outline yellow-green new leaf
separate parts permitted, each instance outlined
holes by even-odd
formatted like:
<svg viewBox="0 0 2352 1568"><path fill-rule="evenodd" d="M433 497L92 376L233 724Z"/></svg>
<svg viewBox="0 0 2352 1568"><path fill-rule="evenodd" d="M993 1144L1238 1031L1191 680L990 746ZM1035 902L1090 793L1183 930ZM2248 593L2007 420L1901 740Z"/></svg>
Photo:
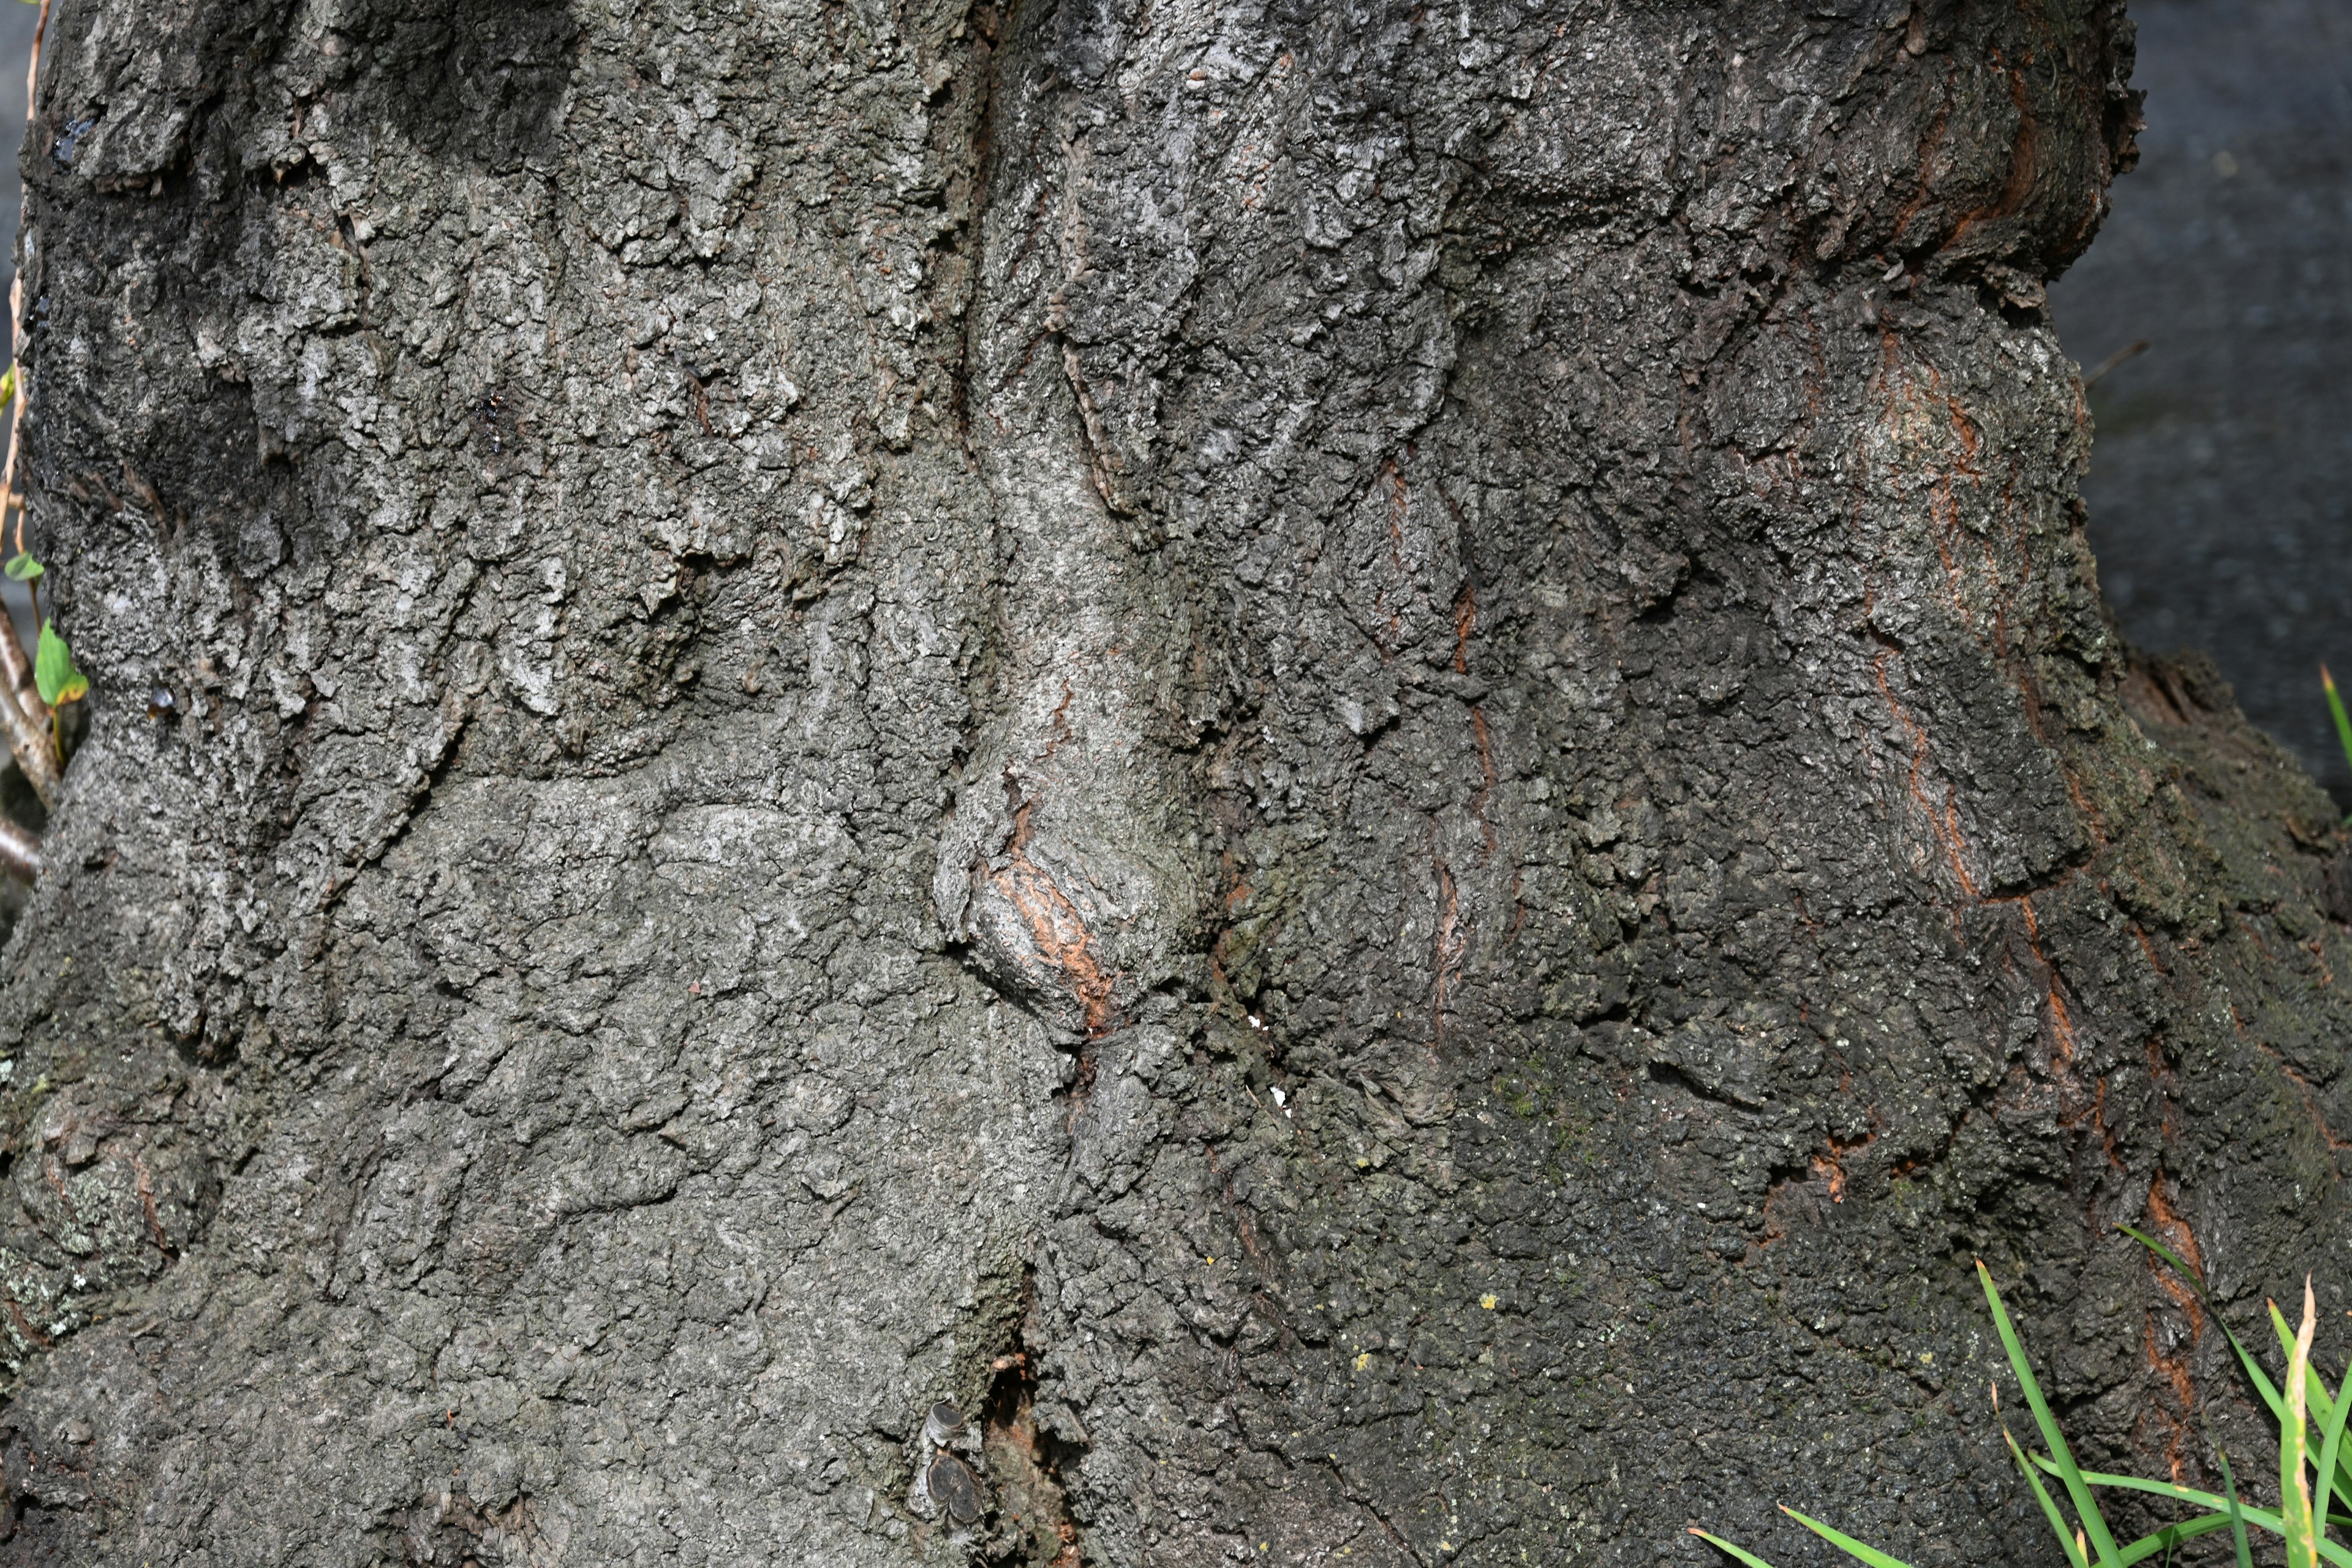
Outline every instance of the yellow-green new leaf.
<svg viewBox="0 0 2352 1568"><path fill-rule="evenodd" d="M41 576L45 571L44 566L27 552L20 552L0 567L9 579L21 582L29 582Z"/></svg>
<svg viewBox="0 0 2352 1568"><path fill-rule="evenodd" d="M2352 760L2352 717L2347 717L2346 707L2329 673L2323 663L2321 671L2326 696L2339 739L2348 760Z"/></svg>
<svg viewBox="0 0 2352 1568"><path fill-rule="evenodd" d="M53 707L79 700L89 690L88 679L76 666L68 645L46 619L40 628L35 664L36 684L42 700Z"/></svg>

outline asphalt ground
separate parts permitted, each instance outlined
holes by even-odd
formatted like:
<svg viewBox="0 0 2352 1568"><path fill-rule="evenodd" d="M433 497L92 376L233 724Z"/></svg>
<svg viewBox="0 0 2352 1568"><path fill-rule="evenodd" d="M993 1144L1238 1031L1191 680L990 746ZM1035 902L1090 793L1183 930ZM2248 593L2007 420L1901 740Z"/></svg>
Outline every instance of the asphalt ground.
<svg viewBox="0 0 2352 1568"><path fill-rule="evenodd" d="M2088 371L2137 341L2147 350L2108 372L2090 394L2097 437L2084 494L2104 590L2128 638L2155 651L2196 647L2211 653L2250 718L2294 751L2343 804L2352 808L2352 770L2335 737L2318 679L2322 660L2352 676L2352 0L2134 0L2147 118L2141 165L2116 186L2113 215L2088 253L2052 290L2053 309L2067 349Z"/></svg>

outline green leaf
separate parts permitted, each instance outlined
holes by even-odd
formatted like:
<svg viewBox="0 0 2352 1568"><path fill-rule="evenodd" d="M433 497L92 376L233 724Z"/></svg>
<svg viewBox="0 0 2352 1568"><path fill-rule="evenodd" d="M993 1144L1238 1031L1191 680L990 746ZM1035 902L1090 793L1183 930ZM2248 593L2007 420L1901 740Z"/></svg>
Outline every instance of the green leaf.
<svg viewBox="0 0 2352 1568"><path fill-rule="evenodd" d="M42 700L53 707L81 699L89 690L89 680L76 666L67 641L54 630L53 624L44 619L39 634L35 664L36 683Z"/></svg>
<svg viewBox="0 0 2352 1568"><path fill-rule="evenodd" d="M0 405L4 405L16 395L16 370L13 362L5 373L0 374Z"/></svg>
<svg viewBox="0 0 2352 1568"><path fill-rule="evenodd" d="M2252 1568L2252 1557L2245 1530L2245 1524L2232 1475L2224 1451L2216 1443L2215 1451L2221 1464L2228 1494L2229 1514L2231 1523L2238 1568Z"/></svg>
<svg viewBox="0 0 2352 1568"><path fill-rule="evenodd" d="M2223 1322L2224 1331L2243 1369L2272 1412L2274 1418L2284 1418L2284 1398L2271 1382L2249 1350ZM2217 1322L2221 1321L2218 1310L2208 1296L2207 1303Z"/></svg>
<svg viewBox="0 0 2352 1568"><path fill-rule="evenodd" d="M2231 1506L2230 1500L2176 1484L2133 1477L2095 1472L2082 1472L2082 1479L2087 1486L2137 1491L2168 1498L2213 1511L2228 1511ZM2283 1533L2284 1524L2278 1512L2242 1502L2237 1508L2245 1522L2274 1533ZM2340 1568L2352 1568L2352 1552L2335 1542L2323 1540L2316 1542L2319 1556ZM2045 1457L2035 1455L2034 1464L2054 1475L2059 1471Z"/></svg>
<svg viewBox="0 0 2352 1568"><path fill-rule="evenodd" d="M2285 1400L2223 1318L2218 1306L2196 1271L2171 1251L2151 1237L2126 1224L2117 1227L2136 1238L2176 1269L2195 1289L2217 1326L2221 1328L2242 1367L2276 1420L2284 1422ZM2352 1501L2352 1451L2339 1451L2336 1458L2335 1489L2339 1496ZM2312 1388L2314 1415L2325 1424L2333 1413L2323 1386ZM2272 1317L2288 1353L2292 1354L2292 1338L2273 1304Z"/></svg>
<svg viewBox="0 0 2352 1568"><path fill-rule="evenodd" d="M2137 1240L2189 1279L2201 1296L2205 1293L2202 1280L2191 1267L2168 1247L2149 1235L2129 1225L2118 1223L2117 1228Z"/></svg>
<svg viewBox="0 0 2352 1568"><path fill-rule="evenodd" d="M2084 1557L2061 1510L2042 1483L2026 1456L2004 1425L2003 1435L2009 1449L2016 1459L2055 1535L2071 1568L2087 1568Z"/></svg>
<svg viewBox="0 0 2352 1568"><path fill-rule="evenodd" d="M2324 1535L2331 1518L2330 1509L2336 1494L2341 1490L2336 1479L2342 1458L2342 1443L2347 1415L2352 1413L2352 1390L2339 1384L2333 1409L2324 1415L2322 1446L2315 1471L2318 1486L2315 1500L2315 1523L2316 1533ZM2311 1379L2315 1385L2320 1381L2315 1372ZM2347 1500L2352 1500L2352 1493L2347 1493Z"/></svg>
<svg viewBox="0 0 2352 1568"><path fill-rule="evenodd" d="M1900 1561L1783 1505L1782 1512L1871 1568L1910 1568Z"/></svg>
<svg viewBox="0 0 2352 1568"><path fill-rule="evenodd" d="M42 576L46 568L28 552L21 552L0 567L8 578L21 582L28 582Z"/></svg>
<svg viewBox="0 0 2352 1568"><path fill-rule="evenodd" d="M2065 1484L2078 1517L2102 1568L2121 1568L2114 1538L2079 1470L2033 1374L1987 1267L1978 1259L1980 1282L2007 1355L2022 1388L2059 1476Z"/></svg>
<svg viewBox="0 0 2352 1568"><path fill-rule="evenodd" d="M2336 731L2348 762L2352 762L2352 717L2347 717L2346 708L2324 663L2321 668L2324 688Z"/></svg>
<svg viewBox="0 0 2352 1568"><path fill-rule="evenodd" d="M1749 1568L1772 1568L1771 1564L1734 1544L1696 1527L1689 1527L1688 1533L1697 1537L1718 1548Z"/></svg>
<svg viewBox="0 0 2352 1568"><path fill-rule="evenodd" d="M2337 1391L2338 1397L2332 1400L2322 1375L2306 1366L2305 1391L2309 1418L2320 1424L2324 1431L2334 1423L2343 1389ZM2352 1499L2352 1457L2338 1449L2335 1461L2335 1488L2343 1495ZM2297 1340L2273 1302L2267 1303L2273 1323L2292 1364ZM2271 1399L2272 1409L2284 1432L2286 1420L2286 1407L2284 1396Z"/></svg>
<svg viewBox="0 0 2352 1568"><path fill-rule="evenodd" d="M2286 1356L2291 1365L2294 1350L2295 1333L2273 1301L2266 1300L2266 1305L2274 1331L2279 1339L2283 1352Z"/></svg>
<svg viewBox="0 0 2352 1568"><path fill-rule="evenodd" d="M2168 1552L2182 1542L2229 1528L2233 1521L2229 1514L2210 1513L2189 1521L2167 1526L2122 1549L2121 1561L2128 1567L2154 1555L2159 1550Z"/></svg>
<svg viewBox="0 0 2352 1568"><path fill-rule="evenodd" d="M2307 1368L2305 1389L2309 1418L2324 1427L2332 1421L2336 1402L2326 1386L2324 1376L2313 1366ZM2294 1352L2294 1336L2288 1334L2284 1342L2291 1362ZM2277 1321L2284 1325L2282 1318Z"/></svg>

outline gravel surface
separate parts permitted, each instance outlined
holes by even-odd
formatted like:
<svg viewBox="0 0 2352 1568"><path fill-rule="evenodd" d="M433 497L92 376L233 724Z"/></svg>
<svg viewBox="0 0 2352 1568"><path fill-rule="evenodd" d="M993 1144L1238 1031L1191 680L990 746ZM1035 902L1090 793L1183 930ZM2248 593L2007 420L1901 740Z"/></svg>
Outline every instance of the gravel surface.
<svg viewBox="0 0 2352 1568"><path fill-rule="evenodd" d="M2246 715L2294 750L2342 802L2352 805L2352 773L2335 741L2318 683L2319 662L2352 670L2352 400L2345 365L2352 342L2352 8L2336 0L2147 0L2132 7L2140 27L2137 83L2148 91L2141 166L2116 185L2114 214L2087 256L2051 292L2066 344L2087 371L2139 339L2147 352L2109 372L2091 395L2098 436L2086 496L2105 592L2132 640L2151 648L2205 647L2234 685Z"/></svg>

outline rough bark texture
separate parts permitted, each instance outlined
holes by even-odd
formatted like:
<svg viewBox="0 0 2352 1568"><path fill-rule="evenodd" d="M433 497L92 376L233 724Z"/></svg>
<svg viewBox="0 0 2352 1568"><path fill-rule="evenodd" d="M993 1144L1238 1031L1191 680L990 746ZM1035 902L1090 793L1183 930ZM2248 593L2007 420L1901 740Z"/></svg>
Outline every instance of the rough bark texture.
<svg viewBox="0 0 2352 1568"><path fill-rule="evenodd" d="M2240 1305L2339 1255L2347 895L2328 804L2196 668L2135 665L2104 621L2074 489L2091 433L2040 287L2089 241L2132 134L2128 26L2111 0L1763 3L1024 0L1018 6L707 0L58 0L25 167L36 518L94 695L35 897L6 952L5 1474L16 1516L0 1561L118 1563L1696 1563L1695 1516L1790 1564L1826 1561L1769 1510L1781 1498L1935 1564L2057 1561L1992 1432L1973 1252L1994 1264L2090 1451L2201 1465L2194 1418L2243 1419L2215 1336L2107 1226L2141 1219L2195 1248ZM961 1530L921 1489L947 1399L988 1510Z"/></svg>

